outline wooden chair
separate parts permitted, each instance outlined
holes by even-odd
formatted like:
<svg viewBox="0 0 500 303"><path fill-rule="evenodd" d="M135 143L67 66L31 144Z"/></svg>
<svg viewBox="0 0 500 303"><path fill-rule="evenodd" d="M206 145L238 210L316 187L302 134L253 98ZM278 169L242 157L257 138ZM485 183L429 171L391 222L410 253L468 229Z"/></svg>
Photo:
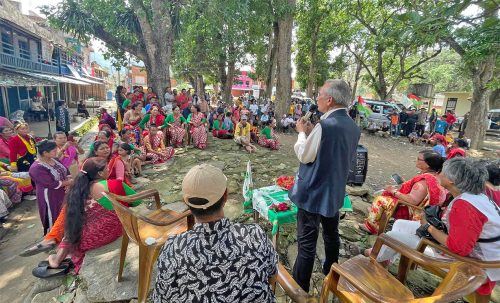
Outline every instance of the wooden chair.
<svg viewBox="0 0 500 303"><path fill-rule="evenodd" d="M170 236L182 233L192 228L194 224L194 219L189 210L180 213L170 210L162 210L158 191L154 189L150 189L130 196L121 196L110 193L103 193L110 201L124 228L124 233L122 239L118 277L118 281L122 280L123 269L129 241L131 240L139 246L139 265L138 302L142 303L146 302L150 285L153 266L163 245ZM143 199L154 197L156 209L146 215L140 215L128 208L117 201L131 202ZM149 243L152 239L154 243Z"/></svg>
<svg viewBox="0 0 500 303"><path fill-rule="evenodd" d="M466 257L461 256L454 253L444 246L431 241L427 239L422 239L417 247L417 251L423 253L428 246L433 248L458 261L459 261L476 266L482 269L487 269L500 268L500 260L494 261L482 261L474 258ZM425 264L421 266L428 270L441 277L444 277L447 273L442 268L427 266ZM468 302L478 302L479 298L478 294L474 291L468 298L473 299ZM406 274L410 268L412 264L408 264L407 268L404 268L405 272L403 273Z"/></svg>
<svg viewBox="0 0 500 303"><path fill-rule="evenodd" d="M391 209L385 209L382 211L380 220L379 225L378 235L380 235L384 233L390 220L393 216L398 206L406 206L413 209L418 212L422 212L425 206L428 205L429 200L428 195L422 200L421 204L415 205L399 200L397 201L395 207Z"/></svg>
<svg viewBox="0 0 500 303"><path fill-rule="evenodd" d="M422 302L448 302L459 299L473 292L484 283L486 277L482 270L477 266L459 261L449 261L432 258L408 247L384 234L379 236L369 257L365 257L361 255L352 258L341 264L334 263L331 268L330 273L325 277L319 301L326 303L331 292L338 297L340 302L409 302L413 303ZM431 296L423 298L415 298L412 292L404 285L406 276L401 274L401 269L407 267L410 261L438 268L444 268L449 269L442 281ZM278 284L294 302L312 302L305 292L301 290L293 279L281 266L278 271ZM397 279L375 260L383 244L402 254Z"/></svg>

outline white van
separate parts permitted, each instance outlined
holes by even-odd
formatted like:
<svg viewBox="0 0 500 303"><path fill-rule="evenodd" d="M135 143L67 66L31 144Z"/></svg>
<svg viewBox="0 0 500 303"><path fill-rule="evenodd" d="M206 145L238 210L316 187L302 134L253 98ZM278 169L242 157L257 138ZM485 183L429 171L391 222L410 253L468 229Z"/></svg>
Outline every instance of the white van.
<svg viewBox="0 0 500 303"><path fill-rule="evenodd" d="M388 125L390 125L390 120L387 116L395 110L398 114L402 111L400 107L396 104L384 101L365 99L365 104L370 106L373 113L368 117L368 122L374 122L378 127L382 127L384 122ZM360 113L360 117L364 117L364 113Z"/></svg>

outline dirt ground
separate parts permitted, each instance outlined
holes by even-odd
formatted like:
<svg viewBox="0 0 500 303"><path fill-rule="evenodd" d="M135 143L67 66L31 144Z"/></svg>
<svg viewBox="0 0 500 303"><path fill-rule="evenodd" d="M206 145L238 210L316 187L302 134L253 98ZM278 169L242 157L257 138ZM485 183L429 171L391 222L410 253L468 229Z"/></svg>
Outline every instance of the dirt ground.
<svg viewBox="0 0 500 303"><path fill-rule="evenodd" d="M43 254L27 258L16 256L27 246L38 241L42 236L42 232L35 201L24 201L12 210L7 223L0 227L0 291L2 299L0 301L13 303L22 302L24 297L29 291L36 280L30 273L35 264L47 256ZM391 179L392 174L397 173L407 180L416 174L415 161L418 151L427 148L422 146L416 146L408 143L405 138L394 139L390 138L383 138L363 133L360 142L364 146L368 149L368 175L366 183L375 190L381 189L386 184L395 184ZM285 157L295 157L293 148L296 138L296 134L282 134L281 139L283 146L279 152ZM491 154L478 154L478 156L491 156ZM493 140L493 144L497 144L497 140Z"/></svg>

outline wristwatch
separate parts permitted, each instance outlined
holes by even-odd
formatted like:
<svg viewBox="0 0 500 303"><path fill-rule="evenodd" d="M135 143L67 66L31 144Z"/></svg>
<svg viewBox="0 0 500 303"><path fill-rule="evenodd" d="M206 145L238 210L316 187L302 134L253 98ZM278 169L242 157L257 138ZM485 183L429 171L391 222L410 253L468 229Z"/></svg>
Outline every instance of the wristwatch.
<svg viewBox="0 0 500 303"><path fill-rule="evenodd" d="M428 232L429 227L431 226L430 223L427 223L422 226L424 226L423 229L424 229Z"/></svg>

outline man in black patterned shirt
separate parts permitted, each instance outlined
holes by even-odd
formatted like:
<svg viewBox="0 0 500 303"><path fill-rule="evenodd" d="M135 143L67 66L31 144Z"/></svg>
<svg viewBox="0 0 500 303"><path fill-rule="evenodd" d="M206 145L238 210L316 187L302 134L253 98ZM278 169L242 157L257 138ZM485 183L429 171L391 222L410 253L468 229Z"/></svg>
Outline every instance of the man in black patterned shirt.
<svg viewBox="0 0 500 303"><path fill-rule="evenodd" d="M256 224L246 224L232 223L224 215L223 207L227 198L227 179L220 169L210 165L204 164L193 167L186 175L182 183L183 198L197 221L192 230L170 238L160 252L157 263L159 269L152 296L154 303L165 302L275 302L275 298L270 286L277 273L278 256L265 232Z"/></svg>

